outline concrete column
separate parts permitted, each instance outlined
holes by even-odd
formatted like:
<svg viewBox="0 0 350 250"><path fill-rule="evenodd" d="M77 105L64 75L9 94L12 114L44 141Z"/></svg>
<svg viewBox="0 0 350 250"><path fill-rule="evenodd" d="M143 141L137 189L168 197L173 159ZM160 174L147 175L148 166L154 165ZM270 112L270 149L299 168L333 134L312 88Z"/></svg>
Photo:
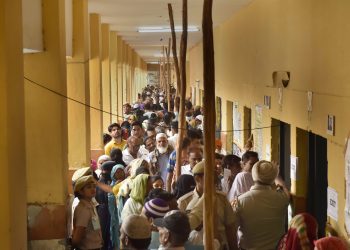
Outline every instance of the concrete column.
<svg viewBox="0 0 350 250"><path fill-rule="evenodd" d="M118 39L117 34L115 31L111 31L113 32L110 32L110 63L111 83L111 110L113 114L117 114L117 115L113 115L112 116L112 122L117 122L118 120L118 116L116 116L121 114L118 113L118 105L119 101L118 96L118 76L119 78L118 65L117 57L118 47L117 41Z"/></svg>
<svg viewBox="0 0 350 250"><path fill-rule="evenodd" d="M25 142L26 152L27 186L22 191L27 191L28 217L28 237L30 249L63 249L63 241L66 236L66 206L67 190L68 156L67 99L63 96L67 96L66 73L65 27L65 1L57 0L42 0L42 15L45 52L24 55L25 97ZM16 149L17 157L24 153ZM12 196L17 196L20 192L12 192ZM22 175L16 169L18 178ZM16 144L25 144L22 140ZM22 181L16 180L16 185ZM16 164L16 168L21 167Z"/></svg>
<svg viewBox="0 0 350 250"><path fill-rule="evenodd" d="M118 103L118 107L117 105L118 111L118 115L121 116L123 115L122 108L123 103L127 101L125 101L125 97L124 78L125 78L124 71L124 64L123 60L124 50L124 43L121 38L122 37L118 37L117 40L117 62L118 78L117 87Z"/></svg>
<svg viewBox="0 0 350 250"><path fill-rule="evenodd" d="M101 76L101 23L99 14L90 14L90 60L89 64L90 82L90 104L93 108L90 109L91 138L91 149L92 157L94 157L102 152L103 147L102 138L102 112L100 111L102 108Z"/></svg>
<svg viewBox="0 0 350 250"><path fill-rule="evenodd" d="M128 75L128 48L125 42L123 42L123 53L122 57L123 65L123 104L127 102L129 102L128 93L128 80L129 82Z"/></svg>
<svg viewBox="0 0 350 250"><path fill-rule="evenodd" d="M111 110L111 81L110 58L110 34L109 25L107 24L102 24L101 26L102 40L102 109L110 113L115 113L116 111ZM105 113L104 111L103 116L103 124L102 131L107 132L108 132L108 127L111 123L111 118L112 118L111 114Z"/></svg>
<svg viewBox="0 0 350 250"><path fill-rule="evenodd" d="M87 0L73 0L73 57L67 59L67 92L68 96L82 103L89 104L89 40L88 36L89 32L88 19L89 18ZM74 169L90 165L90 110L88 107L74 101L68 100L68 143L69 155L68 153L69 168Z"/></svg>
<svg viewBox="0 0 350 250"><path fill-rule="evenodd" d="M126 75L127 73L127 78L126 98L127 102L131 102L131 94L130 96L132 85L132 78L131 74L132 70L131 71L132 63L132 53L131 49L129 45L126 45L126 60L127 70Z"/></svg>
<svg viewBox="0 0 350 250"><path fill-rule="evenodd" d="M22 44L22 0L0 0L0 96L0 148L1 170L2 179L0 183L1 194L0 219L0 240L2 249L18 249L22 250L27 249L27 237L26 190L25 130L24 109L23 63Z"/></svg>
<svg viewBox="0 0 350 250"><path fill-rule="evenodd" d="M130 102L136 101L135 100L133 97L133 92L135 88L135 76L134 78L135 68L134 51L130 46L128 46L129 52L129 70L130 74L129 89L129 94L128 94Z"/></svg>

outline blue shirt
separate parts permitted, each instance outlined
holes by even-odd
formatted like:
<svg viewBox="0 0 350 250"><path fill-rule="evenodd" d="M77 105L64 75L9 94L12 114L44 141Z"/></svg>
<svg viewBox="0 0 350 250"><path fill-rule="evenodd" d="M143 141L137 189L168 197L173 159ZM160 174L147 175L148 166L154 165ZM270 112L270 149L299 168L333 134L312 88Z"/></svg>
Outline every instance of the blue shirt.
<svg viewBox="0 0 350 250"><path fill-rule="evenodd" d="M173 173L175 167L176 161L176 150L175 150L170 154L167 166L167 169L166 169L168 173Z"/></svg>

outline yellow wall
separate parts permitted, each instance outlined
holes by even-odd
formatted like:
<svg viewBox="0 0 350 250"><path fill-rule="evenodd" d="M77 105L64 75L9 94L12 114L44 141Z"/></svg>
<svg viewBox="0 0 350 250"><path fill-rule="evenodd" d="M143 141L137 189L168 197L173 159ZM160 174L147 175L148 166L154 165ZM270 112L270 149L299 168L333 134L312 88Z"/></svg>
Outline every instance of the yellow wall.
<svg viewBox="0 0 350 250"><path fill-rule="evenodd" d="M110 57L109 59L110 52L110 34L109 25L107 24L102 24L101 26L102 40L102 108L105 112L103 114L103 124L102 128L103 131L107 131L107 127L111 124L111 88L111 81L110 62Z"/></svg>
<svg viewBox="0 0 350 250"><path fill-rule="evenodd" d="M111 31L110 34L110 53L109 57L110 63L110 68L111 88L111 111L113 115L112 116L112 122L118 121L118 113L119 100L120 102L118 93L121 91L118 91L118 80L119 74L118 74L117 53L118 46L117 41L117 34L115 31Z"/></svg>
<svg viewBox="0 0 350 250"><path fill-rule="evenodd" d="M45 89L48 88L66 96L66 65L65 44L64 1L56 0L45 0L43 3L43 28L45 51L41 53L24 55L24 76L32 81L43 86L43 88L25 79L25 136L27 179L27 203L47 203L64 204L66 199L67 191L66 179L68 167L67 114L67 100L64 98Z"/></svg>
<svg viewBox="0 0 350 250"><path fill-rule="evenodd" d="M291 124L291 155L297 155L296 127L309 130L328 139L328 173L329 186L337 189L339 200L338 210L339 222L331 221L338 231L344 233L344 161L343 151L344 139L348 133L350 120L349 116L350 96L350 76L347 72L350 65L350 51L348 47L350 40L349 26L350 20L347 11L350 7L350 2L346 0L338 1L313 1L292 0L284 1L271 0L267 1L255 1L238 12L226 22L216 28L214 32L216 83L216 95L222 97L223 130L227 128L226 115L226 101L238 101L241 113L244 105L252 108L252 125L254 129L255 111L255 105L262 104L264 95L270 95L272 103L270 110L263 108L263 126L271 126L271 118L275 118ZM202 87L202 45L198 44L190 52L190 84L199 79ZM291 79L288 87L283 90L283 103L281 109L278 104L278 88L272 85L272 71L287 70L291 72ZM327 114L336 115L335 136L326 135ZM301 180L298 186L294 184L292 189L295 195L302 197L306 195L305 180ZM307 91L313 91L313 110L309 115L307 109ZM270 144L271 131L267 128L263 133L263 145Z"/></svg>
<svg viewBox="0 0 350 250"><path fill-rule="evenodd" d="M57 0L42 0L42 26L44 52L23 55L22 34L22 2L18 0L0 0L0 144L0 158L2 162L2 180L0 186L2 193L2 202L0 208L0 235L1 249L28 249L44 249L38 245L51 245L47 249L56 249L66 235L66 227L63 222L66 218L67 181L69 163L72 168L89 165L90 155L90 110L85 105L67 100L66 96L92 106L109 110L111 91L109 87L111 57L109 50L111 45L117 52L117 43L110 45L108 25L102 24L102 44L100 35L101 25L98 15L92 15L90 35L88 23L87 0L73 0L73 57L66 59L65 21L65 1ZM146 63L123 41L123 49L126 53L119 55L118 61L124 63L124 71L121 77L128 85L129 98L146 84ZM101 117L95 127L93 134L98 139L93 141L93 147L102 146L102 112L98 111L96 117ZM117 105L118 100L114 99L116 109L121 110L121 105ZM117 73L118 65L116 60L114 73ZM108 124L109 117L106 116L104 127ZM101 72L101 48L103 69ZM91 41L91 56L88 48ZM92 81L88 80L91 72ZM101 91L101 75L103 84ZM115 36L115 42L120 39ZM89 58L91 63L89 68Z"/></svg>
<svg viewBox="0 0 350 250"><path fill-rule="evenodd" d="M2 200L0 208L0 240L2 249L16 249L23 250L27 249L27 239L26 235L27 231L26 196L25 190L26 186L25 134L24 125L24 97L23 74L22 33L21 0L0 0L0 96L0 152L2 181L0 183L0 188L2 195Z"/></svg>
<svg viewBox="0 0 350 250"><path fill-rule="evenodd" d="M124 76L123 56L123 45L124 43L121 37L119 36L117 36L117 81L118 101L118 110L117 108L118 114L118 119L121 119L122 114L123 116L122 107L123 103L125 103L126 102L124 88L124 83L125 74Z"/></svg>
<svg viewBox="0 0 350 250"><path fill-rule="evenodd" d="M113 110L113 113L117 112L117 118L118 120L122 119L122 105L127 102L133 103L132 102L136 101L137 93L140 93L142 88L147 84L147 65L137 53L119 36L113 32L111 37L117 36L116 37L114 44L116 44L116 61L117 73L116 71L117 79L116 89L117 93L117 110Z"/></svg>
<svg viewBox="0 0 350 250"><path fill-rule="evenodd" d="M102 49L101 40L101 18L99 14L94 13L90 15L90 59L89 63L90 83L90 104L92 108L90 109L91 139L91 149L96 150L103 148L102 137L102 132L103 130L102 125L103 113L99 110L102 110L102 87L101 83L102 79L101 69L101 47Z"/></svg>
<svg viewBox="0 0 350 250"><path fill-rule="evenodd" d="M82 103L89 103L89 24L88 5L87 0L74 0L73 3L73 47L73 54L71 58L67 58L67 93L69 97L81 102L80 104L69 99L67 104L68 110L68 148L69 152L68 157L70 168L77 168L90 165L90 110L88 107L81 104Z"/></svg>

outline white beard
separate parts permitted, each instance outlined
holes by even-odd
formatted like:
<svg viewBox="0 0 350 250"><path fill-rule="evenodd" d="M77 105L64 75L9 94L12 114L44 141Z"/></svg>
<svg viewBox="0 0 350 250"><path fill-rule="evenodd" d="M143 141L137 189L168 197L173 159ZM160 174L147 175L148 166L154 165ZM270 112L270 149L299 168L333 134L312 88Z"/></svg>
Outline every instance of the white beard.
<svg viewBox="0 0 350 250"><path fill-rule="evenodd" d="M162 154L166 153L166 152L168 148L168 146L164 147L161 147L157 146L157 150L158 150L160 154Z"/></svg>

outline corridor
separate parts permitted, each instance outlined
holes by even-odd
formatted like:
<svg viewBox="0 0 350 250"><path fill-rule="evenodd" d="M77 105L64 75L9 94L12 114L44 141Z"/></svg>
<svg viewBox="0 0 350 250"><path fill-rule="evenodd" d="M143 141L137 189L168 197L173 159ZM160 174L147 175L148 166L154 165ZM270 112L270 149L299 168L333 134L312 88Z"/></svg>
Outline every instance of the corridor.
<svg viewBox="0 0 350 250"><path fill-rule="evenodd" d="M66 249L74 227L72 205L76 180L74 174L91 167L87 175L94 174L97 185L96 199L101 208L115 191L115 200L121 197L114 187L110 172L117 163L124 166L125 180L131 173L131 165L141 175L148 174L155 184L159 180L161 189L176 200L178 208L183 211L197 211L186 195L178 190L177 182L183 174L195 177L184 182L191 187L191 199L200 182L196 176L204 177L200 164L205 157L205 104L202 27L202 15L203 1L191 0L188 4L188 41L186 63L185 128L179 127L179 106L176 99L179 94L173 56L169 44L169 28L168 1L79 0L0 0L0 156L4 178L0 185L3 192L3 200L0 212L0 249ZM215 147L215 190L225 193L226 198L219 210L229 205L235 217L222 229L219 225L216 234L222 237L217 249L232 249L231 242L243 249L253 249L254 237L239 246L235 234L225 235L230 230L238 230L238 214L237 203L244 192L234 185L235 176L253 170L253 162L247 167L250 157L271 162L271 168L279 165L276 181L270 184L288 197L282 207L279 239L288 231L288 223L300 213L308 213L318 225L317 238L333 235L347 241L350 230L350 125L350 77L348 73L350 53L349 1L255 0L216 0L213 7L215 70L215 117ZM177 53L179 57L182 19L182 0L172 0L177 41ZM103 180L103 169L99 158L116 163L109 166L108 180ZM119 240L104 239L103 249L117 249ZM203 220L188 215L191 229ZM179 141L177 135L182 128L185 137ZM98 217L102 227L111 222ZM112 159L114 148L119 148L118 156ZM175 168L176 153L182 162ZM258 180L250 177L252 187ZM169 63L166 57L166 50L170 52ZM119 223L116 236L121 233ZM276 247L280 241L272 240ZM202 202L200 191L197 198ZM169 200L168 211L172 210Z"/></svg>

